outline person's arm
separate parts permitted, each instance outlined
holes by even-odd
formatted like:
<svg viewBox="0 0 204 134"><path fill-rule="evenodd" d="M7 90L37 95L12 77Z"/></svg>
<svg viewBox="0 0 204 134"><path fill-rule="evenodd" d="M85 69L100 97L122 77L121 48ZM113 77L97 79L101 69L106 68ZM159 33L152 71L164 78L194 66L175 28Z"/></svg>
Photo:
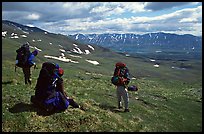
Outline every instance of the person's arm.
<svg viewBox="0 0 204 134"><path fill-rule="evenodd" d="M35 65L35 61L34 63L33 60L35 57L32 53L28 59L29 66L30 65L32 65L30 66Z"/></svg>
<svg viewBox="0 0 204 134"><path fill-rule="evenodd" d="M64 96L68 97L65 91L64 90L64 86L63 79L60 78L57 83L57 90L61 92Z"/></svg>
<svg viewBox="0 0 204 134"><path fill-rule="evenodd" d="M129 71L127 71L124 78L123 79L124 84L127 85L129 84L130 80L129 75Z"/></svg>

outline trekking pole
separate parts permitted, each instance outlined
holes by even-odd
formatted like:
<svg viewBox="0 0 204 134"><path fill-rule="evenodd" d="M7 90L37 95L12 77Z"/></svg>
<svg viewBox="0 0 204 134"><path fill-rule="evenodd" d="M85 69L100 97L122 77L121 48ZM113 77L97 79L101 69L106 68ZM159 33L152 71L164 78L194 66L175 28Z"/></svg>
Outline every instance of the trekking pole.
<svg viewBox="0 0 204 134"><path fill-rule="evenodd" d="M15 73L16 71L17 66L15 64Z"/></svg>
<svg viewBox="0 0 204 134"><path fill-rule="evenodd" d="M130 73L129 72L130 75L136 79L137 79L135 76Z"/></svg>

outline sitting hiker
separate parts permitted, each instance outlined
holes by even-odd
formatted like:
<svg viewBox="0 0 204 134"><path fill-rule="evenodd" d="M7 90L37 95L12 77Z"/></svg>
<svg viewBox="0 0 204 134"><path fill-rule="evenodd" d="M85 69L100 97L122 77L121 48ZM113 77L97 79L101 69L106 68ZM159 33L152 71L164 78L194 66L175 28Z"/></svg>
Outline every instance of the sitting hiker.
<svg viewBox="0 0 204 134"><path fill-rule="evenodd" d="M63 111L67 109L69 105L70 105L75 108L80 108L80 106L72 99L68 97L64 90L64 85L62 77L64 73L64 69L60 68L58 64L51 63L49 62L45 62L44 64L43 62L42 68L39 75L35 89L35 96L31 96L31 102L35 103L33 104L38 104L42 107L46 109L46 111L52 111L54 110Z"/></svg>

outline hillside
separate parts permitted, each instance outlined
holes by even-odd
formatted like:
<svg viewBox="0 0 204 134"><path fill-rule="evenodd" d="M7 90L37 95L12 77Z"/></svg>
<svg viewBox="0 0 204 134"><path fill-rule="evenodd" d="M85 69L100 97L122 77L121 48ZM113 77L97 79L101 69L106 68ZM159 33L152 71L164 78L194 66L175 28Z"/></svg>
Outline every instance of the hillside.
<svg viewBox="0 0 204 134"><path fill-rule="evenodd" d="M27 32L23 30L16 25L9 25L2 22L2 131L5 132L93 132L184 132L202 132L202 61L198 60L178 61L168 61L159 60L154 61L146 57L132 57L122 53L117 53L105 48L99 46L88 44L84 44L72 39L67 36L51 33L44 31L34 30L29 32L29 26ZM30 96L34 94L34 89L40 70L41 64L45 61L51 61L56 62L64 68L65 73L63 77L65 82L65 89L69 96L74 98L77 102L85 108L85 110L74 109L70 106L65 112L49 115L45 115L39 110L33 107L30 101ZM130 85L136 85L140 88L138 92L129 92L130 98L130 113L125 113L121 110L117 110L117 102L115 88L110 82L111 75L113 74L114 64L119 61L125 62L128 66L132 75L132 79ZM15 50L23 43L28 41L31 45L31 50L38 49L40 52L35 61L38 67L35 71L32 67L32 85L28 86L24 85L22 71L19 67L15 73L14 68L16 54ZM154 65L159 64L159 67Z"/></svg>

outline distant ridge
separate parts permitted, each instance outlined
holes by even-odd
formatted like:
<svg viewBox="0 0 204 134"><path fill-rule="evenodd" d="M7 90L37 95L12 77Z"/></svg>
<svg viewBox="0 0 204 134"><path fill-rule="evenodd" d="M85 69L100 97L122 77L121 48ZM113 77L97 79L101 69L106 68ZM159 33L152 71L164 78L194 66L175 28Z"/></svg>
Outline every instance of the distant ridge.
<svg viewBox="0 0 204 134"><path fill-rule="evenodd" d="M14 22L7 20L2 20L2 24L6 24L11 26L20 28L24 31L29 32L48 32L46 31L36 27L31 27L27 26Z"/></svg>
<svg viewBox="0 0 204 134"><path fill-rule="evenodd" d="M135 47L139 49L154 48L167 49L186 50L195 49L200 50L202 46L202 37L200 37L188 34L181 35L168 33L159 32L157 33L149 33L141 35L135 34L108 34L110 33L102 34L80 34L68 35L72 38L81 41L85 43L96 44L105 47L119 47L118 49L122 47L128 46L131 47Z"/></svg>

